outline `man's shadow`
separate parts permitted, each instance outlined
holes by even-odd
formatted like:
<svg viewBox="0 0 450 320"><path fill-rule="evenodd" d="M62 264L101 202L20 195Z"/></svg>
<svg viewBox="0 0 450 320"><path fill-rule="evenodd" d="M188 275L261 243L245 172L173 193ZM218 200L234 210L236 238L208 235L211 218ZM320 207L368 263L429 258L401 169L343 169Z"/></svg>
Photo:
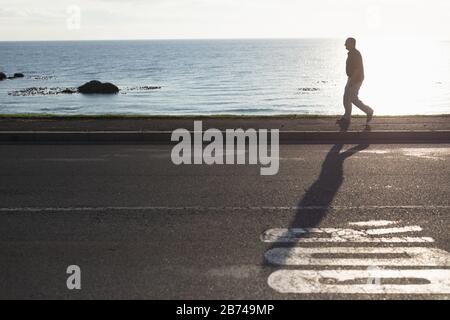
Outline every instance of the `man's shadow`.
<svg viewBox="0 0 450 320"><path fill-rule="evenodd" d="M369 144L360 144L342 152L344 144L335 144L328 153L322 165L320 174L317 179L306 192L298 204L295 215L287 229L300 228L314 228L318 227L329 211L331 205L336 195L344 181L344 164L345 160L359 152L368 148ZM275 242L268 250L278 247L294 246L296 243L277 243ZM308 237L308 233L303 236Z"/></svg>
<svg viewBox="0 0 450 320"><path fill-rule="evenodd" d="M296 214L289 228L296 228L303 227L308 228L317 227L326 215L330 206L334 199L344 180L344 163L346 159L369 147L369 144L361 144L342 152L343 144L335 144L328 153L322 165L318 179L312 184L298 204Z"/></svg>

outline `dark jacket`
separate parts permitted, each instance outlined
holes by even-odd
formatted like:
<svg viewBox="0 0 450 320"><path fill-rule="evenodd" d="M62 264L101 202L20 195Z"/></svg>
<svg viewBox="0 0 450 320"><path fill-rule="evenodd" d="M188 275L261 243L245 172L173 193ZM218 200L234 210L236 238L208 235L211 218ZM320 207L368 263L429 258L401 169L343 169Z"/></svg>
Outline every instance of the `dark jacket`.
<svg viewBox="0 0 450 320"><path fill-rule="evenodd" d="M348 52L348 56L346 64L346 72L348 77L350 77L354 76L355 80L362 81L364 80L364 69L362 56L358 50L355 49ZM359 74L354 74L357 73Z"/></svg>

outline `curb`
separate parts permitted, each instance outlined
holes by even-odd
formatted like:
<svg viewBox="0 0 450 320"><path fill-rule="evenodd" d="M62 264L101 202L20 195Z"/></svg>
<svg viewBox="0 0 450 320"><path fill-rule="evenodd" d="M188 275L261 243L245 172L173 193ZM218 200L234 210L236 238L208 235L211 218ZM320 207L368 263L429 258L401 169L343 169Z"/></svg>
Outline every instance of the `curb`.
<svg viewBox="0 0 450 320"><path fill-rule="evenodd" d="M0 133L0 143L15 144L33 144L46 143L53 144L74 143L123 144L135 143L158 144L176 144L171 139L172 132L166 131L94 131L90 132L72 131L4 131ZM327 131L280 131L280 144L300 144L323 143L394 143L450 143L450 130L446 131L387 131L357 132L351 131L347 132Z"/></svg>

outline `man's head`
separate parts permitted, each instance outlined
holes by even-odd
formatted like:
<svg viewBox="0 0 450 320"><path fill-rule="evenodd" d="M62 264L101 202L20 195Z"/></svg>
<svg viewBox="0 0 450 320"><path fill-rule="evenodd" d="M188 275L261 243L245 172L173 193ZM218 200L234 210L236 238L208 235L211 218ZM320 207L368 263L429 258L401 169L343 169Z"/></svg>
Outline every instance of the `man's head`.
<svg viewBox="0 0 450 320"><path fill-rule="evenodd" d="M345 45L346 49L350 51L351 50L355 49L356 45L356 40L353 38L348 38L345 43Z"/></svg>

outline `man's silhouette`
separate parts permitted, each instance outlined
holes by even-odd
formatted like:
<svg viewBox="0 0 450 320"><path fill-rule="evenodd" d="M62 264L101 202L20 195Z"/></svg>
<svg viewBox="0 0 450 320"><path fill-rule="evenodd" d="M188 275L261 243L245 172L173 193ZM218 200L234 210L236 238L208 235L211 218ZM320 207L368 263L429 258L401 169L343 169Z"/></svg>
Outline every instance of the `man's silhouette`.
<svg viewBox="0 0 450 320"><path fill-rule="evenodd" d="M364 69L362 56L356 48L356 40L353 38L348 38L345 43L346 48L348 51L348 56L346 66L346 71L348 79L345 89L344 97L343 101L345 110L345 115L337 122L340 124L349 124L351 120L352 108L352 103L367 114L367 124L371 121L373 117L374 110L362 102L358 97L359 91L364 79Z"/></svg>

